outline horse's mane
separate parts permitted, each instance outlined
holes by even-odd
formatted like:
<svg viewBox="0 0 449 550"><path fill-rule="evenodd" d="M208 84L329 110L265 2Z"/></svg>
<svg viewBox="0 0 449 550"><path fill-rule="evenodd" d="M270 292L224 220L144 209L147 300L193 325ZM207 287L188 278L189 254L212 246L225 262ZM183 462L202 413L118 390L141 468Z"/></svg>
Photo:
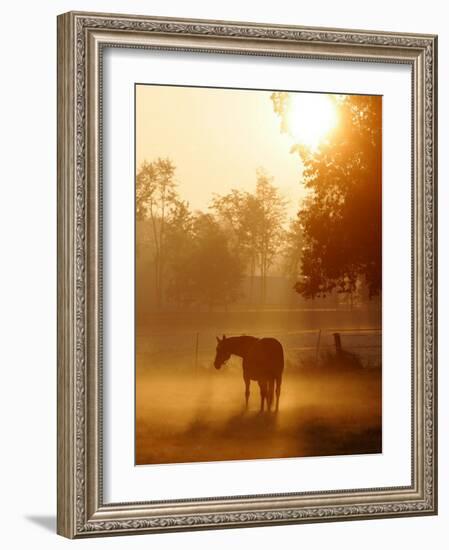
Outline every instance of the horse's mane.
<svg viewBox="0 0 449 550"><path fill-rule="evenodd" d="M246 352L248 346L258 341L259 339L253 336L245 335L235 336L228 337L224 340L227 343L228 349L232 349L233 353L240 355Z"/></svg>

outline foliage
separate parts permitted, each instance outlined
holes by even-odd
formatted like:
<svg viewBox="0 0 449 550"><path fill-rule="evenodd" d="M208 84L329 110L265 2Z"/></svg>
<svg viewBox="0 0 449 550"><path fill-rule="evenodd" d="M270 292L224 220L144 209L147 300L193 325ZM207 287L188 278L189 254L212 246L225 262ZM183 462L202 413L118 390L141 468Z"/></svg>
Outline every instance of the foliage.
<svg viewBox="0 0 449 550"><path fill-rule="evenodd" d="M252 296L255 273L258 268L261 281L261 294L260 299L263 304L266 298L266 283L269 270L277 253L281 247L284 234L283 224L285 220L285 203L278 190L273 184L273 180L260 168L257 172L256 188L254 193L246 192L234 189L227 195L215 197L211 206L221 221L231 232L232 247L236 255L245 266L250 277L250 292Z"/></svg>
<svg viewBox="0 0 449 550"><path fill-rule="evenodd" d="M194 216L187 211L184 202L179 207L177 222L173 220L169 234L170 252L169 271L167 291L170 298L185 306L198 305L204 305L211 309L217 305L226 305L236 300L238 296L242 273L241 265L238 257L234 256L229 248L227 235L213 217L209 214L198 213Z"/></svg>
<svg viewBox="0 0 449 550"><path fill-rule="evenodd" d="M175 166L169 159L159 158L152 163L144 162L136 176L136 215L137 221L149 221L151 229L151 239L155 280L155 289L157 306L161 307L163 299L163 284L166 262L166 229L174 209L178 202L174 178Z"/></svg>
<svg viewBox="0 0 449 550"><path fill-rule="evenodd" d="M239 258L233 255L229 248L227 235L211 215L199 213L194 220L193 229L195 246L187 270L190 277L193 290L197 300L201 303L206 304L211 308L217 304L227 304L237 299L240 285L242 272Z"/></svg>
<svg viewBox="0 0 449 550"><path fill-rule="evenodd" d="M302 276L295 286L296 290L305 297L325 296L335 289L340 292L354 293L358 280L363 278L368 288L370 297L381 292L382 269L381 258L381 201L382 197L381 180L381 98L376 96L335 96L335 100L340 122L315 151L297 143L292 150L300 155L303 166L303 180L308 194L298 214L302 237ZM288 95L281 93L272 95L274 109L283 120Z"/></svg>
<svg viewBox="0 0 449 550"><path fill-rule="evenodd" d="M183 306L190 306L193 300L192 291L189 286L190 284L190 278L186 277L185 272L186 265L190 263L190 258L193 252L194 244L193 228L194 218L187 203L183 201L176 201L169 224L167 228L167 264L166 291L167 298L171 301Z"/></svg>
<svg viewBox="0 0 449 550"><path fill-rule="evenodd" d="M285 273L289 280L296 283L300 275L301 271L303 248L303 230L301 222L298 216L295 219L291 220L288 228L285 233L285 242L283 250L284 266Z"/></svg>

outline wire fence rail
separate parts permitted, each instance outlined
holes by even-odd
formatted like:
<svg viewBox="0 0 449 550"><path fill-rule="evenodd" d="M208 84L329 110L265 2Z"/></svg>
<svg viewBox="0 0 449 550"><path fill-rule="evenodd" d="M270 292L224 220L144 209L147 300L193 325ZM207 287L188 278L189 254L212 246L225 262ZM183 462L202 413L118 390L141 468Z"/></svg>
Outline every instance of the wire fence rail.
<svg viewBox="0 0 449 550"><path fill-rule="evenodd" d="M379 327L345 327L343 328L333 328L294 330L268 330L250 331L255 337L276 337L283 343L286 365L291 366L322 362L323 358L331 355L338 356L342 358L352 356L357 358L361 366L381 366L382 331ZM216 340L215 329L200 331L185 331L176 334L176 338L159 336L152 339L150 335L140 341L137 347L137 362L149 366L173 363L174 365L198 368L211 366L215 354ZM229 331L225 334L229 336L245 334L241 331L235 334Z"/></svg>

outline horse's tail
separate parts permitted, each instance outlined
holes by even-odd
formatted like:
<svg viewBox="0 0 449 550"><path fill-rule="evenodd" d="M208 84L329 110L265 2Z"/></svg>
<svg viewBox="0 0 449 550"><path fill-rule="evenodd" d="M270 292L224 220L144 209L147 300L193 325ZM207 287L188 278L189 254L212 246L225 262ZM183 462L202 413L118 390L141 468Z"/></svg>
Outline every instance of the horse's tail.
<svg viewBox="0 0 449 550"><path fill-rule="evenodd" d="M276 374L276 378L280 377L281 379L284 368L284 357L283 346L278 342L279 346L278 347L278 354L276 362L276 369L277 373Z"/></svg>
<svg viewBox="0 0 449 550"><path fill-rule="evenodd" d="M283 371L284 367L284 354L282 344L280 347L280 356L281 372Z"/></svg>
<svg viewBox="0 0 449 550"><path fill-rule="evenodd" d="M284 368L284 357L283 348L280 343L279 356L279 362L277 372L275 378L275 383L276 405L276 412L279 408L279 402L281 390L283 370Z"/></svg>

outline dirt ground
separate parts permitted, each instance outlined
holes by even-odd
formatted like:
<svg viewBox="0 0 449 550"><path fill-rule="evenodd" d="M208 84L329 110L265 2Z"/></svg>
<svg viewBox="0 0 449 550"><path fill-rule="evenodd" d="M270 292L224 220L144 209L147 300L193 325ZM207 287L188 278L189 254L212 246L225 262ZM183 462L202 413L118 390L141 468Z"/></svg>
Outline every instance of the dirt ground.
<svg viewBox="0 0 449 550"><path fill-rule="evenodd" d="M351 454L376 453L382 452L381 423L381 368L356 368L336 363L327 366L291 367L285 368L279 413L259 412L260 401L258 385L252 381L249 410L244 410L244 387L240 362L235 358L219 371L207 366L194 368L168 367L150 368L141 362L136 369L136 464L180 463L185 462L316 456Z"/></svg>

